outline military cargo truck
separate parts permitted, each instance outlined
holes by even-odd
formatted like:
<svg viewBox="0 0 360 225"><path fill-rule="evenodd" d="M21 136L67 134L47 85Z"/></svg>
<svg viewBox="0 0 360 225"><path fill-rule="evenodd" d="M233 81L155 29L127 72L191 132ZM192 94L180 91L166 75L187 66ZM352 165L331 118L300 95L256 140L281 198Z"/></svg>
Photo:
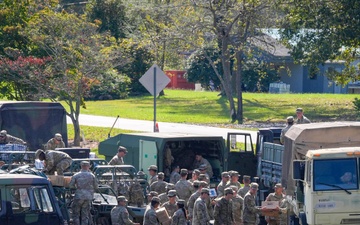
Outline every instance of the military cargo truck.
<svg viewBox="0 0 360 225"><path fill-rule="evenodd" d="M47 143L48 140L53 137L55 133L61 133L65 145L68 146L68 142L66 118L66 112L64 108L60 103L48 102L4 102L0 102L0 130L6 130L8 134L18 137L27 142L27 145L30 150L35 150L43 147L43 144Z"/></svg>
<svg viewBox="0 0 360 225"><path fill-rule="evenodd" d="M254 176L257 171L252 168L256 168L256 157L255 148L249 144L252 143L250 134L234 133L229 133L226 146L225 141L222 136L209 136L195 135L180 133L127 133L120 134L104 141L99 143L99 154L105 155L106 160L110 160L113 156L117 154L117 149L119 145L126 147L128 152L124 159L125 163L132 165L139 170L147 171L149 165L157 165L159 171L163 171L168 177L171 172L171 165L177 165L181 168L186 168L190 170L194 169L193 164L195 157L195 153L201 153L205 159L207 159L212 166L214 175L211 179L213 188L217 185L220 179L221 173L228 170L236 170L242 175L249 175ZM243 147L247 145L247 149Z"/></svg>

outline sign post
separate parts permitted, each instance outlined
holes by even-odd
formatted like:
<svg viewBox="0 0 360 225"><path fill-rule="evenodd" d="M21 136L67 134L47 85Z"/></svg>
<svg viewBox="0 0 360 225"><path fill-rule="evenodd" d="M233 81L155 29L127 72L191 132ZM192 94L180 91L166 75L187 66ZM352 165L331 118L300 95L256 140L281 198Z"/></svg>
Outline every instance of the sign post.
<svg viewBox="0 0 360 225"><path fill-rule="evenodd" d="M139 79L139 81L154 97L154 127L153 132L157 132L158 130L156 124L156 98L158 95L166 86L170 81L170 80L160 68L155 64Z"/></svg>

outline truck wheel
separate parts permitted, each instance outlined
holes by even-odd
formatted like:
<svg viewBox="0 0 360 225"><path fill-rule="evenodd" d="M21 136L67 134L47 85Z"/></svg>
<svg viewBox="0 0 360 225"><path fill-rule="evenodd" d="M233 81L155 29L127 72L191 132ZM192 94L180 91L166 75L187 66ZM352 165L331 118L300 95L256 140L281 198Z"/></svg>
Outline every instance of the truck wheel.
<svg viewBox="0 0 360 225"><path fill-rule="evenodd" d="M300 212L299 214L300 224L303 225L307 225L306 216L306 215L304 212Z"/></svg>

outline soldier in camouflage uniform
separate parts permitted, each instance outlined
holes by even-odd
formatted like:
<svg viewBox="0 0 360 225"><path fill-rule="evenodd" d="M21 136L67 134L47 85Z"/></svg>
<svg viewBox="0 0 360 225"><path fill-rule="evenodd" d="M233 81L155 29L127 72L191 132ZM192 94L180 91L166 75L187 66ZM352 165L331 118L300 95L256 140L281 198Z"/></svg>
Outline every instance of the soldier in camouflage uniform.
<svg viewBox="0 0 360 225"><path fill-rule="evenodd" d="M199 167L202 165L206 165L206 172L210 178L213 176L212 166L211 165L207 159L206 161L205 157L204 159L201 153L196 153L194 162L193 163L193 169L201 168Z"/></svg>
<svg viewBox="0 0 360 225"><path fill-rule="evenodd" d="M284 136L287 131L291 128L294 123L294 118L293 116L289 116L288 118L287 116L287 126L281 130L280 141L281 144L284 144Z"/></svg>
<svg viewBox="0 0 360 225"><path fill-rule="evenodd" d="M166 192L161 194L158 196L160 199L160 203L162 204L166 202L167 200L168 202L168 196L167 196L170 190L175 190L175 185L171 183L167 183L166 188Z"/></svg>
<svg viewBox="0 0 360 225"><path fill-rule="evenodd" d="M267 197L265 201L276 201L280 204L278 205L281 206L281 204L285 196L284 196L283 192L283 188L281 184L279 183L277 184L276 184L274 188L275 192L274 193L270 193ZM268 225L281 225L281 218L280 216L274 217L270 217L266 216L265 218L268 223Z"/></svg>
<svg viewBox="0 0 360 225"><path fill-rule="evenodd" d="M196 169L192 171L192 178L188 180L190 183L193 183L196 179L197 181L200 174L200 171L197 169Z"/></svg>
<svg viewBox="0 0 360 225"><path fill-rule="evenodd" d="M126 206L127 198L126 200L125 196L119 196L117 199L118 202L118 206L115 206L111 211L111 224L114 225L140 225L139 223L135 223L129 219L129 214L127 209Z"/></svg>
<svg viewBox="0 0 360 225"><path fill-rule="evenodd" d="M244 225L256 225L257 223L257 215L261 213L261 209L257 207L256 208L256 204L255 199L258 188L258 184L256 183L251 183L249 192L245 195L244 200L243 222Z"/></svg>
<svg viewBox="0 0 360 225"><path fill-rule="evenodd" d="M62 135L60 133L56 133L53 138L50 139L47 143L45 147L46 150L55 150L57 148L65 148L65 144L62 139Z"/></svg>
<svg viewBox="0 0 360 225"><path fill-rule="evenodd" d="M143 225L159 225L159 224L156 213L156 209L159 207L160 203L160 199L158 197L154 196L151 201L150 203L150 207L146 212L145 210Z"/></svg>
<svg viewBox="0 0 360 225"><path fill-rule="evenodd" d="M187 216L185 208L185 201L181 199L179 199L177 203L177 209L173 216L172 215L171 225L187 225Z"/></svg>
<svg viewBox="0 0 360 225"><path fill-rule="evenodd" d="M232 186L229 188L232 188L234 192L233 199L232 197L233 207L233 211L234 225L242 225L242 216L244 200L243 199L240 195L236 194L238 193L238 190L236 186Z"/></svg>
<svg viewBox="0 0 360 225"><path fill-rule="evenodd" d="M2 130L0 133L0 144L17 144L26 145L26 142L21 139L8 134L6 130Z"/></svg>
<svg viewBox="0 0 360 225"><path fill-rule="evenodd" d="M208 184L208 188L210 184L210 180L209 177L205 174L200 174L198 178L199 181L203 181L207 183Z"/></svg>
<svg viewBox="0 0 360 225"><path fill-rule="evenodd" d="M205 188L204 187L201 191L200 195L195 202L193 210L192 225L206 225L209 223L210 219L205 201L208 197L209 199L209 189Z"/></svg>
<svg viewBox="0 0 360 225"><path fill-rule="evenodd" d="M168 201L161 205L161 207L165 207L165 209L166 209L169 216L170 216L171 218L177 209L177 207L176 202L177 204L176 197L176 190L171 190L170 192L169 190L168 197Z"/></svg>
<svg viewBox="0 0 360 225"><path fill-rule="evenodd" d="M130 201L131 203L136 205L139 207L141 207L144 203L144 190L137 178L136 177L131 185L130 184L129 191Z"/></svg>
<svg viewBox="0 0 360 225"><path fill-rule="evenodd" d="M91 203L94 197L94 193L98 188L98 183L94 175L89 171L90 163L86 161L81 161L81 171L72 176L69 186L72 189L76 189L73 203L72 207L73 215L72 214L73 220L73 225L80 225L80 214L81 216L81 225L89 224L89 215L90 211Z"/></svg>
<svg viewBox="0 0 360 225"><path fill-rule="evenodd" d="M303 109L301 108L297 108L296 110L297 120L297 124L300 124L311 123L311 122L308 118L304 116L303 111Z"/></svg>
<svg viewBox="0 0 360 225"><path fill-rule="evenodd" d="M239 177L239 173L236 171L229 171L230 179L226 186L226 188L232 186L236 186L239 190L241 187L241 183L238 181Z"/></svg>
<svg viewBox="0 0 360 225"><path fill-rule="evenodd" d="M125 147L121 146L118 147L118 151L117 155L116 155L109 161L109 165L124 165L124 161L123 158L127 153L127 149Z"/></svg>
<svg viewBox="0 0 360 225"><path fill-rule="evenodd" d="M155 182L156 180L157 182L157 173L158 167L156 165L152 165L148 168L149 176L150 174L149 178L149 182L148 182L151 187L151 184Z"/></svg>
<svg viewBox="0 0 360 225"><path fill-rule="evenodd" d="M232 206L233 189L231 188L226 188L224 191L224 196L220 198L215 205L214 210L214 216L215 222L214 220L214 225L233 225L234 221L233 214L233 204Z"/></svg>
<svg viewBox="0 0 360 225"><path fill-rule="evenodd" d="M240 195L243 199L245 195L250 189L250 185L251 181L250 176L246 175L244 175L243 178L243 182L244 186L238 190L238 195Z"/></svg>
<svg viewBox="0 0 360 225"><path fill-rule="evenodd" d="M227 186L227 182L228 182L230 177L228 172L223 172L222 175L222 179L218 185L217 188L217 197L222 197L224 195L224 191L226 184Z"/></svg>
<svg viewBox="0 0 360 225"><path fill-rule="evenodd" d="M176 184L178 180L179 181L181 178L181 177L179 173L180 169L178 165L174 166L173 167L172 172L170 176L170 180L169 182L173 184Z"/></svg>
<svg viewBox="0 0 360 225"><path fill-rule="evenodd" d="M164 173L160 172L157 175L157 181L153 182L150 186L150 190L153 191L159 192L158 193L159 195L166 192L166 188L167 182L164 181Z"/></svg>
<svg viewBox="0 0 360 225"><path fill-rule="evenodd" d="M193 211L194 204L196 200L200 195L200 194L202 187L200 184L201 182L197 180L196 179L193 183L193 186L195 191L190 197L187 203L188 215L190 222L191 223Z"/></svg>
<svg viewBox="0 0 360 225"><path fill-rule="evenodd" d="M58 176L59 175L63 175L64 170L65 170L70 166L72 162L72 158L67 154L63 152L59 151L50 150L44 151L40 149L38 149L35 153L35 158L39 158L39 160L43 161L44 159L45 167L43 171L47 174L52 175L57 171Z"/></svg>
<svg viewBox="0 0 360 225"><path fill-rule="evenodd" d="M187 169L181 169L180 176L181 174L181 178L175 185L175 189L179 198L185 200L185 204L187 204L188 200L193 192L193 190L194 190L192 185L189 181L185 180L187 179L188 171Z"/></svg>

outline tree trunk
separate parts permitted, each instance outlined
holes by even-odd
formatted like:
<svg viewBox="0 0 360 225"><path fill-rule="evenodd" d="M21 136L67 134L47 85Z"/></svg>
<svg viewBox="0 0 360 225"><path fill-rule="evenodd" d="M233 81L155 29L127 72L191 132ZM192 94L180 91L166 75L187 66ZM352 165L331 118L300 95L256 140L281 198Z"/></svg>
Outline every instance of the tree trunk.
<svg viewBox="0 0 360 225"><path fill-rule="evenodd" d="M238 124L242 124L243 122L243 113L242 88L242 51L238 51L236 54L236 83L237 107L236 119L238 122Z"/></svg>

